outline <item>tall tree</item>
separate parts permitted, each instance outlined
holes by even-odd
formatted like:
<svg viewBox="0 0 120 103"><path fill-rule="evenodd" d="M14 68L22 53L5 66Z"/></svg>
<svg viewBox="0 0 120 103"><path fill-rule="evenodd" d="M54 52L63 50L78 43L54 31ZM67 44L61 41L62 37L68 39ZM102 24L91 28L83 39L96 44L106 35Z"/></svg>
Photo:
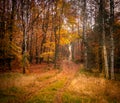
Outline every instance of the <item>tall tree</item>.
<svg viewBox="0 0 120 103"><path fill-rule="evenodd" d="M109 0L110 4L110 39L111 45L110 58L110 65L111 75L111 79L115 79L114 74L114 47L115 49L114 44L113 30L114 32L113 28L114 20L114 0Z"/></svg>
<svg viewBox="0 0 120 103"><path fill-rule="evenodd" d="M105 67L104 65L105 69L105 75L108 80L109 76L109 72L108 61L108 55L107 57L108 53L107 55L106 43L105 30L105 19L104 14L105 10L104 12L105 6L105 2L102 0L100 0L100 9L101 21L102 33L101 31L102 35L102 41L103 51L104 63Z"/></svg>
<svg viewBox="0 0 120 103"><path fill-rule="evenodd" d="M46 42L47 33L49 24L49 12L50 14L49 10L49 6L44 6L44 8L45 8L43 12L42 23L42 29L43 35L42 33L42 38L40 50L40 54L43 55L41 54L45 52L45 48L44 45ZM40 60L40 64L42 61L43 57L41 55ZM50 2L46 3L49 4L49 3ZM46 5L45 3L44 5Z"/></svg>
<svg viewBox="0 0 120 103"><path fill-rule="evenodd" d="M88 54L86 53L88 53L87 48L87 33L86 35L87 31L86 32L87 28L87 13L86 4L86 0L84 0L83 4L84 2L83 7L83 35L84 49L84 61L85 65L84 63L85 69L88 69L88 57L87 59Z"/></svg>
<svg viewBox="0 0 120 103"><path fill-rule="evenodd" d="M27 67L26 69L28 60L26 59L28 59L27 56L27 42L28 30L27 32L28 28L28 19L29 13L28 15L29 9L29 0L25 1L27 0L21 0L21 11L22 21L22 25L23 39L22 51L23 57L23 73L27 73L26 72Z"/></svg>
<svg viewBox="0 0 120 103"><path fill-rule="evenodd" d="M62 17L64 4L65 3L64 0L60 1L55 1L53 7L54 7L53 11L54 9L55 14L53 14L53 19L52 17L53 23L53 28L55 40L55 49L54 62L54 67L56 68L57 67L57 63L59 58L59 54L60 40L60 34L62 21Z"/></svg>

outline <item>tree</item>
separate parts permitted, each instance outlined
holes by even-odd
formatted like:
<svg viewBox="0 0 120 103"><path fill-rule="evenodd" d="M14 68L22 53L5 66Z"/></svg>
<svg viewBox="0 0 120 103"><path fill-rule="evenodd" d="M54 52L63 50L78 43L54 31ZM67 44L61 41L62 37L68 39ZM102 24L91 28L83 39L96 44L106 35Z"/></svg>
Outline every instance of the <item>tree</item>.
<svg viewBox="0 0 120 103"><path fill-rule="evenodd" d="M113 31L114 17L114 0L109 0L110 4L110 38L111 46L110 59L110 65L111 75L111 79L115 79L114 74L114 40L113 33L114 29Z"/></svg>
<svg viewBox="0 0 120 103"><path fill-rule="evenodd" d="M54 7L53 12L54 10L55 14L54 13L52 19L53 23L53 27L55 42L55 49L54 62L54 67L57 68L57 63L59 59L59 54L60 40L60 36L61 26L62 22L60 21L62 21L62 17L61 17L63 13L64 3L66 2L63 2L64 0L60 1L55 1L53 7Z"/></svg>
<svg viewBox="0 0 120 103"><path fill-rule="evenodd" d="M108 55L107 57L108 53L107 55L106 43L105 32L105 19L104 14L105 10L104 12L105 7L104 9L105 3L103 0L100 0L100 11L101 17L101 21L102 33L101 31L102 35L102 39L103 53L104 60L105 70L105 75L108 80L109 76L109 72L108 59Z"/></svg>
<svg viewBox="0 0 120 103"><path fill-rule="evenodd" d="M87 31L86 32L87 28L87 23L86 25L87 21L87 14L86 9L87 11L86 6L86 0L84 0L83 9L83 35L84 49L84 59L85 65L84 65L86 70L87 68L88 70L88 59L87 58L88 54L87 51L88 53L87 48L87 33L86 35Z"/></svg>
<svg viewBox="0 0 120 103"><path fill-rule="evenodd" d="M28 24L29 20L28 22L29 18L28 20L29 12L29 0L26 1L22 0L21 3L21 12L22 26L23 38L22 51L23 59L22 57L23 61L22 59L23 65L23 73L26 73L26 71L28 64L28 60L27 47L27 43L28 29Z"/></svg>

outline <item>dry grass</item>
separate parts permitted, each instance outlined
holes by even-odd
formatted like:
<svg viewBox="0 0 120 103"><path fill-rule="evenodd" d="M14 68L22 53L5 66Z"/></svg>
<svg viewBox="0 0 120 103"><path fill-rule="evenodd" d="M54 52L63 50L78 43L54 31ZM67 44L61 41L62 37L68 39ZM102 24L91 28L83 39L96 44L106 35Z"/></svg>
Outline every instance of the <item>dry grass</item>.
<svg viewBox="0 0 120 103"><path fill-rule="evenodd" d="M46 83L48 80L56 75L58 71L54 70L55 71L51 70L50 71L39 73L24 74L12 72L10 73L6 73L0 74L0 103L24 103L29 97L34 95L38 90L39 92L39 88L40 88L45 85L43 84Z"/></svg>
<svg viewBox="0 0 120 103"><path fill-rule="evenodd" d="M54 76L55 76L58 71L52 70L47 72L46 72L38 74L38 73L25 74L17 73L12 73L14 72L8 73L0 74L0 88L4 89L7 88L14 87L12 86L19 87L24 87L28 85L33 84L36 82L41 82Z"/></svg>
<svg viewBox="0 0 120 103"><path fill-rule="evenodd" d="M83 97L87 97L96 99L98 103L112 103L116 102L114 103L120 103L117 101L120 101L120 83L119 81L115 81L107 80L101 77L97 78L99 77L92 76L92 72L90 75L83 74L85 73L80 73L71 83L68 88L68 91L71 91L75 93L79 94L79 96Z"/></svg>
<svg viewBox="0 0 120 103"><path fill-rule="evenodd" d="M26 101L29 103L41 103L40 101L44 102L53 103L102 103L119 103L120 99L120 81L115 81L107 80L102 77L100 77L99 73L89 72L83 70L85 69L80 69L79 73L78 71L79 65L73 64L75 63L65 61L62 66L63 69L61 71L55 70L43 70L43 72L42 73L39 66L35 67L35 71L31 72L33 73L26 74L16 73L14 72L10 73L6 73L0 74L0 103L25 103ZM82 64L80 68L84 68L82 66ZM36 72L37 69L38 72Z"/></svg>

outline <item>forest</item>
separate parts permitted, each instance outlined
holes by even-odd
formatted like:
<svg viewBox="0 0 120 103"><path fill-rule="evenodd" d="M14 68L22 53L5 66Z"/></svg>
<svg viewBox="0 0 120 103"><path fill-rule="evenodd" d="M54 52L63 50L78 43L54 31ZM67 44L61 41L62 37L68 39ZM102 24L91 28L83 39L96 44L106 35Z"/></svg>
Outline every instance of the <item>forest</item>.
<svg viewBox="0 0 120 103"><path fill-rule="evenodd" d="M120 34L120 0L0 0L0 103L119 103L120 101Z"/></svg>

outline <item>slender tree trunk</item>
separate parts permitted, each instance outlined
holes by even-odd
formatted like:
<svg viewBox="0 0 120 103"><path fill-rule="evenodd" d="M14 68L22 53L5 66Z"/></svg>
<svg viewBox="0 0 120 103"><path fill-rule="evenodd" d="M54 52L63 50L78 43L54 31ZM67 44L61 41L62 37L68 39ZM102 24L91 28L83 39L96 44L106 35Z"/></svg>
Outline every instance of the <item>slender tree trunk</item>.
<svg viewBox="0 0 120 103"><path fill-rule="evenodd" d="M103 43L102 41L103 45L102 43L103 49L103 55L104 59L105 71L105 75L108 80L109 76L109 72L108 59L108 55L107 57L108 53L107 55L106 43L105 32L105 28L104 15L104 1L102 0L100 0L100 4L101 12L100 10L101 20L102 33L102 37Z"/></svg>
<svg viewBox="0 0 120 103"><path fill-rule="evenodd" d="M70 43L69 45L69 61L73 60L72 59L72 47Z"/></svg>
<svg viewBox="0 0 120 103"><path fill-rule="evenodd" d="M102 31L102 37L103 37L103 56L104 56L105 74L106 74L106 78L108 79L109 78L108 57L107 57L106 40L105 40L104 20L103 20L103 31ZM103 18L104 19L104 18Z"/></svg>
<svg viewBox="0 0 120 103"><path fill-rule="evenodd" d="M99 72L102 73L103 64L102 66L103 62L102 64L102 47L101 40L99 40L99 44L98 53L98 58L99 58L98 62ZM99 39L100 39L100 38L99 37Z"/></svg>
<svg viewBox="0 0 120 103"><path fill-rule="evenodd" d="M56 31L57 33L57 28L54 28L54 32L55 40L55 50L54 63L54 68L58 67L57 66L57 61L58 51L58 47L57 36Z"/></svg>
<svg viewBox="0 0 120 103"><path fill-rule="evenodd" d="M84 0L84 4L83 15L83 35L84 49L84 63L85 61L84 65L85 69L88 69L88 56L87 51L88 53L87 48L87 38L86 29L87 25L85 24L87 24L87 20L86 9L86 0Z"/></svg>
<svg viewBox="0 0 120 103"><path fill-rule="evenodd" d="M0 11L0 57L1 55L0 65L3 72L5 67L4 66L5 62L2 58L6 57L5 56L5 46L4 46L6 42L4 42L5 36L5 32L6 34L5 29L5 14L6 12L5 11L6 7L5 9L6 0L2 1L4 2L0 2L0 4L3 9L3 10Z"/></svg>
<svg viewBox="0 0 120 103"><path fill-rule="evenodd" d="M54 68L57 68L57 64L58 56L58 45L59 47L58 43L59 43L57 32L59 25L60 24L57 24L58 13L57 9L58 3L56 0L55 7L55 15L53 16L53 20L52 20L54 24L53 25L54 34L55 40L55 48L54 61Z"/></svg>
<svg viewBox="0 0 120 103"><path fill-rule="evenodd" d="M9 39L10 37L10 42L12 42L13 34L13 29L14 23L15 11L15 7L16 1L14 0L12 0L12 10L11 15L10 28L11 26L10 31L10 35Z"/></svg>
<svg viewBox="0 0 120 103"><path fill-rule="evenodd" d="M101 12L101 8L100 3L98 4L100 5L95 5L95 26L97 27L98 24L99 28L96 32L98 35L98 46L99 44L98 51L98 56L97 60L98 58L97 62L97 66L100 73L102 73L103 65L102 57L103 58L102 52L103 54L102 49L102 33L101 32L102 30L101 19L102 21L101 14L102 16ZM98 3L96 0L96 4ZM99 13L98 11L99 9ZM98 17L97 15L98 13Z"/></svg>
<svg viewBox="0 0 120 103"><path fill-rule="evenodd" d="M33 32L34 34L33 30L33 26L32 29L30 36L30 54L29 52L30 58L30 63L32 63L33 58L33 54L32 51L33 53L32 49L33 45L32 47L33 43Z"/></svg>
<svg viewBox="0 0 120 103"><path fill-rule="evenodd" d="M72 60L76 59L75 58L74 55L74 51L75 45L73 41L71 44L71 46L72 56Z"/></svg>
<svg viewBox="0 0 120 103"><path fill-rule="evenodd" d="M49 20L49 8L50 7L46 8L43 14L44 18L43 16L42 28L43 34L43 38L41 43L40 54L44 53L45 51L44 43L46 42L47 30L48 30ZM41 55L40 60L40 64L43 60L43 57Z"/></svg>
<svg viewBox="0 0 120 103"><path fill-rule="evenodd" d="M43 46L46 40L46 32L44 32L43 35L43 37L40 48L40 52L41 56L43 52L44 54L44 47ZM42 63L43 59L42 55L41 57L40 55L40 65Z"/></svg>
<svg viewBox="0 0 120 103"><path fill-rule="evenodd" d="M28 61L27 58L28 60L27 55L27 34L28 20L28 4L29 0L25 1L23 1L21 2L22 6L22 18L23 32L23 47L22 51L23 57L23 74L26 73L27 65L28 65L27 62Z"/></svg>
<svg viewBox="0 0 120 103"><path fill-rule="evenodd" d="M9 30L9 35L10 33L9 37L10 43L9 48L9 52L8 56L9 54L9 59L8 63L9 67L9 70L12 70L11 65L11 58L12 60L11 54L12 56L11 48L13 36L13 29L14 23L15 11L15 7L16 1L14 0L12 0L12 8L10 21L9 26L10 27Z"/></svg>
<svg viewBox="0 0 120 103"><path fill-rule="evenodd" d="M111 46L110 59L111 62L110 63L111 77L111 79L115 79L114 72L114 43L113 30L114 16L114 0L110 0L110 38Z"/></svg>
<svg viewBox="0 0 120 103"><path fill-rule="evenodd" d="M63 13L64 3L62 3L62 6L60 11L57 10L58 8L59 3L58 5L59 2L57 0L55 3L55 9L54 7L55 13L55 14L53 18L52 19L54 20L52 20L54 24L53 25L54 34L55 40L55 53L54 58L55 56L54 61L54 66L56 69L57 63L57 61L61 58L59 57L60 53L60 49L59 51L60 47L60 39L61 25L61 17ZM58 29L58 33L57 35L57 31Z"/></svg>
<svg viewBox="0 0 120 103"><path fill-rule="evenodd" d="M37 44L38 40L38 37L36 32L36 63L37 65L39 61L38 56L38 42Z"/></svg>

